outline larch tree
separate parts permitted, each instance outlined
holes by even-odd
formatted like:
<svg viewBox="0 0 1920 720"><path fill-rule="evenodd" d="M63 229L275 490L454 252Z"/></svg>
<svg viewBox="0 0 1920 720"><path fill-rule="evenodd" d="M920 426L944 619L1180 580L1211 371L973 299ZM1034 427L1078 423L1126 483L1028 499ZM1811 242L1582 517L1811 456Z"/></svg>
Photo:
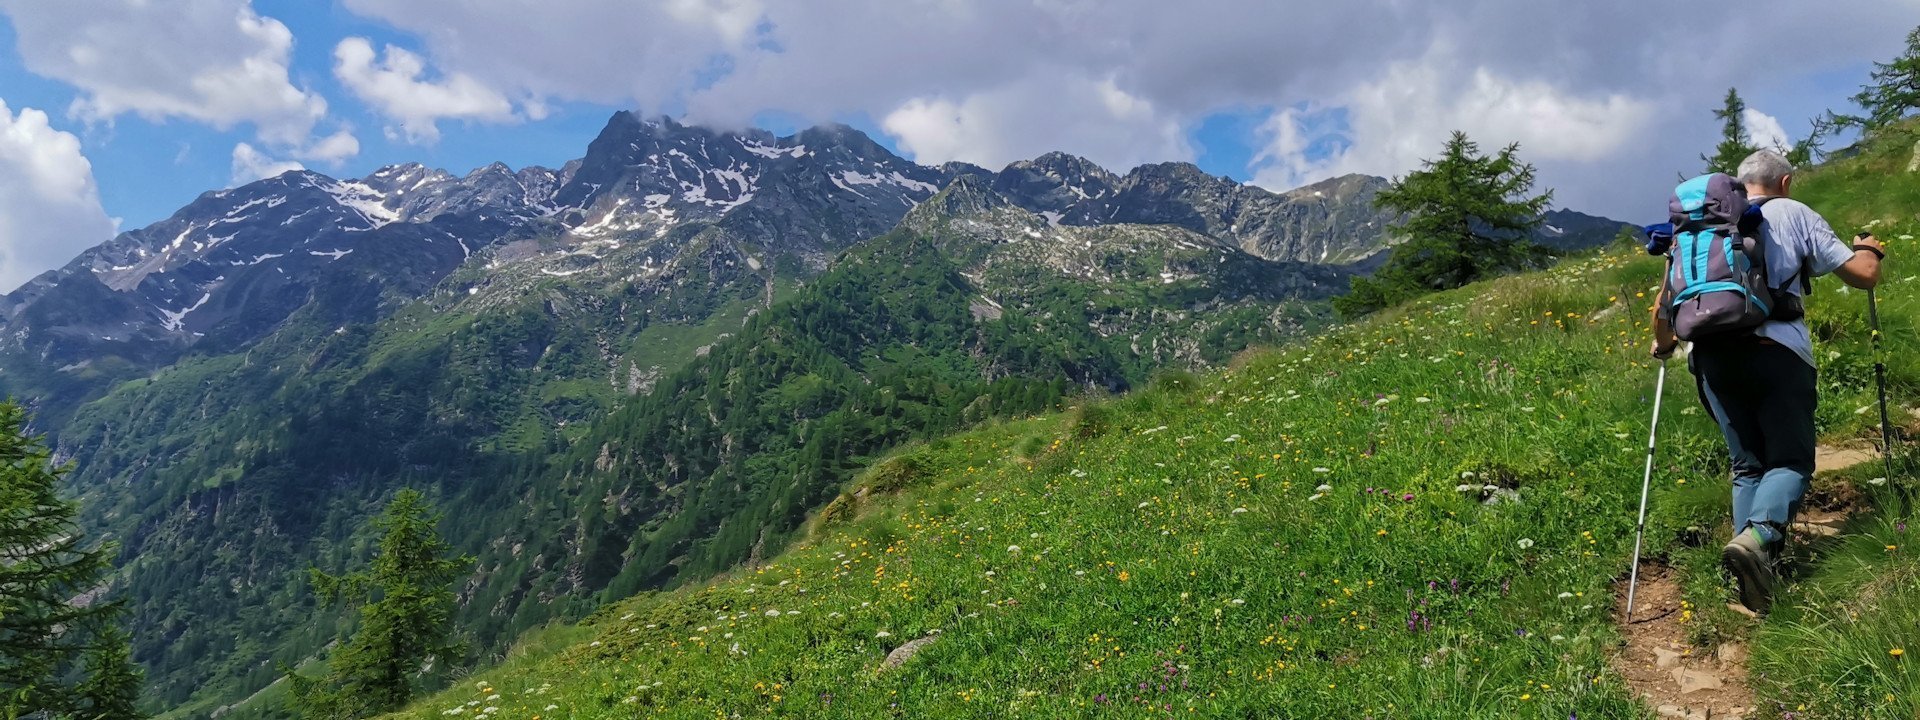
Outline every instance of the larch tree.
<svg viewBox="0 0 1920 720"><path fill-rule="evenodd" d="M1486 155L1462 132L1453 133L1438 158L1424 161L1422 169L1399 179L1377 196L1374 203L1403 217L1391 230L1405 239L1393 249L1386 264L1371 277L1354 277L1348 294L1335 299L1335 309L1344 317L1358 317L1425 293L1447 289L1525 267L1535 260L1539 252L1528 236L1540 225L1553 193L1532 194L1536 170L1518 158L1518 144L1509 145L1493 155Z"/></svg>

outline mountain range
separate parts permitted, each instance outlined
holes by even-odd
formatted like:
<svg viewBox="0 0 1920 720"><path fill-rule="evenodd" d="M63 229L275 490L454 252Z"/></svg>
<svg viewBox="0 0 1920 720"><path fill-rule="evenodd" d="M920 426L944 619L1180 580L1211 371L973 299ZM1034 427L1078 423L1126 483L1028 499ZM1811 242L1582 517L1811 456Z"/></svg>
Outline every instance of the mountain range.
<svg viewBox="0 0 1920 720"><path fill-rule="evenodd" d="M347 617L313 605L304 568L340 569L368 552L360 524L396 486L426 487L450 513L448 536L480 564L461 592L464 622L476 652L497 652L529 627L586 613L602 601L707 577L774 551L871 456L977 422L1050 408L1074 393L1121 391L1164 369L1215 365L1252 344L1280 342L1328 323L1324 301L1393 246L1392 218L1371 205L1386 180L1352 175L1278 194L1170 162L1117 174L1060 152L993 171L957 162L930 168L899 157L854 129L828 125L781 138L762 131L727 132L617 113L581 158L556 169L489 166L461 176L408 163L346 181L303 170L202 196L166 220L123 234L0 299L0 390L27 400L73 474L90 530L121 544L120 570L107 590L128 603L155 704L183 716L273 714L243 700L323 651ZM1546 217L1539 241L1568 250L1610 241L1621 224L1560 209Z"/></svg>

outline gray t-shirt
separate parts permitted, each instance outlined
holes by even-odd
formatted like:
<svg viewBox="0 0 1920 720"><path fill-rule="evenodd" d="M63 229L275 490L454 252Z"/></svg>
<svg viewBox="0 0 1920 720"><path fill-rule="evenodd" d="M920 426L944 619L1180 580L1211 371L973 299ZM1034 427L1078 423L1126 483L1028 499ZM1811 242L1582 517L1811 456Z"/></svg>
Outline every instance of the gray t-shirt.
<svg viewBox="0 0 1920 720"><path fill-rule="evenodd" d="M1764 220L1760 229L1761 238L1767 244L1767 260L1770 283L1776 288L1783 288L1796 295L1803 295L1798 276L1804 264L1814 277L1830 274L1853 257L1854 251L1838 237L1825 219L1804 203L1788 198L1778 198L1769 201L1761 207ZM1765 337L1791 349L1810 365L1815 365L1810 334L1803 319L1789 322L1769 321L1756 330L1757 335Z"/></svg>

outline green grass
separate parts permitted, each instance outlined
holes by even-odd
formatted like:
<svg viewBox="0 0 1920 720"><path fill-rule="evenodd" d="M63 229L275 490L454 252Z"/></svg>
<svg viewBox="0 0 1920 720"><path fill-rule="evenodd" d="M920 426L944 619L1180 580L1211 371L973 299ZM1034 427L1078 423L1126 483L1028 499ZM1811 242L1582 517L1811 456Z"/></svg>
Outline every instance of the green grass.
<svg viewBox="0 0 1920 720"><path fill-rule="evenodd" d="M1650 376L1641 357L1643 313L1623 310L1654 265L1619 253L1539 275L1443 295L1284 352L1258 354L1223 376L1175 379L1100 407L972 432L914 450L910 479L881 473L895 493L870 492L838 522L769 565L700 587L621 602L597 615L594 640L532 664L487 673L414 711L423 718L477 701L513 716L784 714L826 717L1153 714L1507 717L1638 717L1639 708L1605 667L1615 635L1607 620L1607 588L1628 546ZM890 648L938 631L940 640L899 671L874 672ZM1487 482L1519 491L1521 503L1481 505ZM1695 416L1690 432L1711 429Z"/></svg>
<svg viewBox="0 0 1920 720"><path fill-rule="evenodd" d="M1139 392L1067 413L994 425L906 450L851 486L808 538L769 562L696 587L637 597L605 607L575 630L581 643L527 654L414 705L407 717L1035 717L1642 718L1648 714L1607 665L1619 637L1610 621L1610 584L1627 569L1654 381L1645 312L1658 263L1619 248L1552 269L1432 296L1284 350L1251 354L1218 376L1170 375ZM1724 450L1678 365L1669 384L1648 546L1682 570L1697 640L1749 639L1765 716L1913 718L1920 699L1920 556L1900 522L1868 508L1849 538L1808 555L1771 618L1751 622L1720 609L1731 599L1716 553L1727 534ZM1823 357L1821 429L1832 440L1868 432L1873 391L1861 295L1824 280L1810 303ZM1882 299L1896 400L1910 401L1920 375L1911 323L1916 305L1900 253L1917 227L1906 207L1876 217L1843 191L1856 166L1804 179L1805 197L1854 223L1874 216L1895 250ZM940 638L898 670L877 671L891 649L928 635ZM1859 470L1839 480L1872 490Z"/></svg>

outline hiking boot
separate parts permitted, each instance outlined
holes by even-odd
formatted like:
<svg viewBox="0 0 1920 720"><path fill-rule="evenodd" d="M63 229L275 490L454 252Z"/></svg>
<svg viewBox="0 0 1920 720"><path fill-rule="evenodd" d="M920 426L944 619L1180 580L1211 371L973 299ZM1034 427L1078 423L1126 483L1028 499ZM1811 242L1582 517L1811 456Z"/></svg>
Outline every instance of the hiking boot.
<svg viewBox="0 0 1920 720"><path fill-rule="evenodd" d="M1743 606L1757 614L1765 614L1769 609L1775 576L1771 568L1772 554L1768 549L1765 537L1757 528L1749 527L1734 537L1732 541L1723 548L1723 564L1737 579L1740 589L1740 601Z"/></svg>

